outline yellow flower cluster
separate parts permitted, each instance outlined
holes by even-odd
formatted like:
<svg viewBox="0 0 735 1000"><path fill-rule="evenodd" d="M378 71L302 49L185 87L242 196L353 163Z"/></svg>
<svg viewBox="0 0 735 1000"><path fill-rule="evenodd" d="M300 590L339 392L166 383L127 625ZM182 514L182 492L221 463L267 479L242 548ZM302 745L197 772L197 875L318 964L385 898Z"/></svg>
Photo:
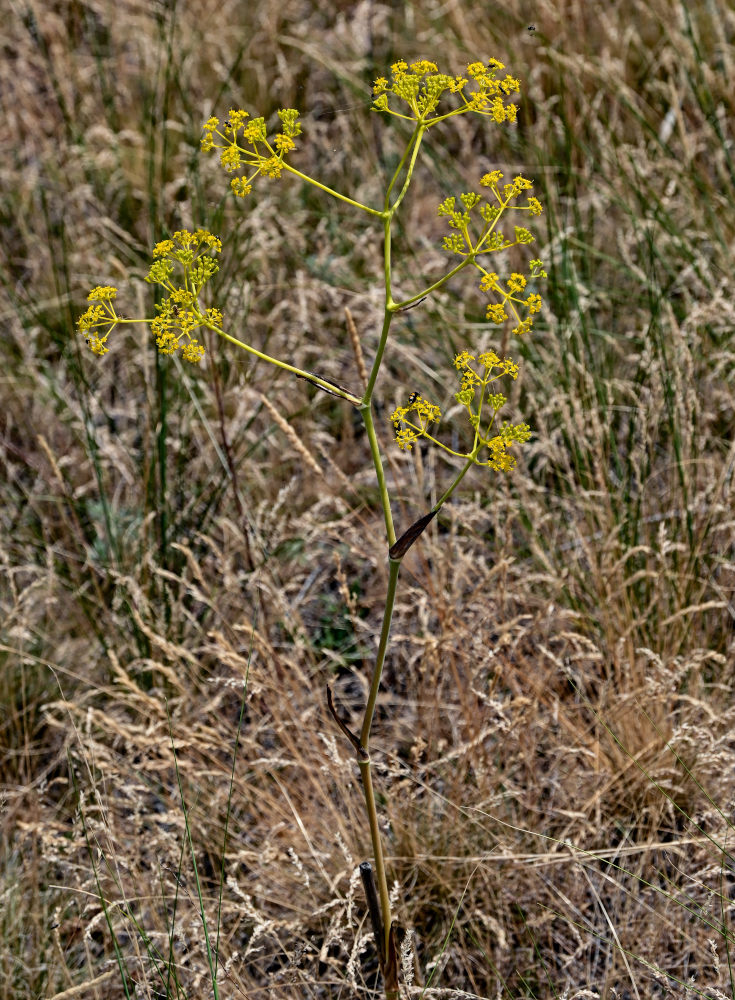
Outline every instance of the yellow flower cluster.
<svg viewBox="0 0 735 1000"><path fill-rule="evenodd" d="M170 355L179 351L186 362L197 363L205 355L204 347L191 335L199 328L217 329L222 325L222 314L218 309L208 308L203 311L199 303L199 296L204 286L218 270L218 266L211 254L221 252L221 240L206 230L198 229L194 231L184 230L175 232L171 238L155 243L152 254L154 259L145 280L149 283L160 285L168 294L156 308L157 315L152 318L128 319L118 316L112 303L118 292L113 286L98 286L90 292L88 299L92 304L77 321L77 326L94 354L101 356L108 352L106 342L113 328L120 323L144 323L150 327L161 353ZM176 284L173 279L176 270L183 272L179 278L180 284Z"/></svg>
<svg viewBox="0 0 735 1000"><path fill-rule="evenodd" d="M294 109L280 109L278 113L283 130L269 140L265 121L262 117L250 119L248 112L241 109L231 109L229 115L220 128L220 119L211 116L203 125L205 134L201 141L201 148L204 153L219 148L221 166L230 174L245 168L246 175L231 179L231 187L236 196L244 197L251 192L254 179L259 175L277 179L281 176L285 155L296 148L295 138L301 133L301 125L298 119L298 111Z"/></svg>
<svg viewBox="0 0 735 1000"><path fill-rule="evenodd" d="M400 406L395 409L390 418L393 423L399 448L403 450L411 450L412 446L420 437L427 436L428 425L439 421L441 416L440 408L424 399L416 393L412 393L407 406ZM409 413L415 416L409 417Z"/></svg>
<svg viewBox="0 0 735 1000"><path fill-rule="evenodd" d="M397 407L390 417L394 427L396 441L402 450L409 450L421 438L427 439L452 455L470 460L475 464L492 468L498 471L510 471L516 465L516 459L508 450L513 444L527 441L531 435L529 425L504 423L499 428L495 427L497 414L507 401L503 394L490 392L490 388L497 379L507 376L515 380L519 372L518 365L510 358L502 359L491 350L475 356L464 350L455 357L454 362L460 376L461 386L455 398L465 409L474 434L473 448L466 454L454 451L428 433L428 425L439 421L441 414L439 407L429 402L416 393L412 394L407 405Z"/></svg>
<svg viewBox="0 0 735 1000"><path fill-rule="evenodd" d="M86 298L92 303L78 319L77 324L78 331L83 334L88 345L93 353L100 357L107 353L109 349L105 346L110 333L119 320L112 302L117 297L117 289L113 286L95 286ZM106 329L103 337L99 334Z"/></svg>
<svg viewBox="0 0 735 1000"><path fill-rule="evenodd" d="M507 451L515 443L522 443L530 439L530 427L524 423L513 425L506 422L497 430L494 419L507 400L503 393L492 393L488 391L492 383L504 376L510 376L514 381L518 377L519 367L509 358L502 359L492 351L481 353L476 357L465 350L455 357L454 363L460 376L461 388L454 398L467 410L469 421L475 432L475 439L473 452L475 464L487 466L498 471L511 471L516 463L516 458ZM488 457L482 461L478 456L483 448L487 449ZM477 365L483 370L478 372ZM495 428L497 433L490 433Z"/></svg>
<svg viewBox="0 0 735 1000"><path fill-rule="evenodd" d="M488 63L474 62L467 66L466 75L453 77L439 72L436 64L427 60L422 60L409 64L401 60L392 65L390 81L383 77L376 79L373 86L374 108L404 119L419 121L428 126L449 117L470 112L483 115L498 123L517 120L517 105L505 103L504 98L520 90L520 82L508 74L502 79L496 79L498 73L506 67L498 60L490 59ZM442 96L446 93L459 96L462 102L459 106L440 115L435 114ZM409 106L410 115L391 108L390 95ZM474 85L474 90L467 89Z"/></svg>
<svg viewBox="0 0 735 1000"><path fill-rule="evenodd" d="M504 212L509 209L529 212L535 216L542 212L542 206L536 197L530 197L525 205L512 204L525 192L533 188L532 182L521 175L500 187L504 174L496 170L484 175L479 182L481 186L489 189L495 199L494 204L475 192L464 193L460 196L461 208L457 207L455 197L446 198L438 207L438 215L448 218L448 225L454 232L443 238L443 248L449 252L471 259L473 264L482 274L480 289L496 294L500 301L488 304L485 317L491 322L501 324L508 320L510 310L516 322L513 334L520 335L527 333L533 326L532 315L539 312L542 306L541 296L532 293L525 300L521 296L528 280L522 275L514 272L503 287L497 273L485 269L477 257L533 242L535 237L529 230L515 225L513 240L507 237L496 227ZM540 260L533 260L531 264L531 277L535 278L547 275ZM476 210L482 221L472 232L472 213ZM521 318L520 308L527 312L525 318Z"/></svg>
<svg viewBox="0 0 735 1000"><path fill-rule="evenodd" d="M206 230L198 229L193 232L182 230L174 233L172 238L158 243L153 248L154 261L145 280L150 283L160 285L169 294L156 308L158 314L149 323L160 353L171 355L179 351L186 362L197 363L205 355L205 349L191 334L200 327L209 328L221 326L222 314L216 309L201 310L199 296L204 286L220 269L212 254L220 253L221 240ZM177 267L183 272L180 285L176 285L171 279Z"/></svg>

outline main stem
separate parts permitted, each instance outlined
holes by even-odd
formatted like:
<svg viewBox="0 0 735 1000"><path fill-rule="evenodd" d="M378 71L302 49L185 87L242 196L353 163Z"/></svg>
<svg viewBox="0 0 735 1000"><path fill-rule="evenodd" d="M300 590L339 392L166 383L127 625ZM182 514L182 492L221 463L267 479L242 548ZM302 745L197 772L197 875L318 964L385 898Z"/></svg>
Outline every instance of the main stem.
<svg viewBox="0 0 735 1000"><path fill-rule="evenodd" d="M359 765L370 831L380 902L382 926L382 939L379 943L386 998L392 1000L398 997L396 957L391 932L392 918L385 863L372 778L371 761L369 753L370 735L389 639L401 560L389 558L389 578L378 649L361 731ZM384 235L384 267L385 293L383 322L378 345L360 409L368 440L377 480L384 517L388 549L395 543L396 538L382 458L375 430L372 409L372 398L388 338L391 322L398 307L392 297L391 272L391 228L392 218L407 191L425 128L418 122L414 133L387 189L382 216ZM402 188L391 205L391 195L404 169L406 174Z"/></svg>

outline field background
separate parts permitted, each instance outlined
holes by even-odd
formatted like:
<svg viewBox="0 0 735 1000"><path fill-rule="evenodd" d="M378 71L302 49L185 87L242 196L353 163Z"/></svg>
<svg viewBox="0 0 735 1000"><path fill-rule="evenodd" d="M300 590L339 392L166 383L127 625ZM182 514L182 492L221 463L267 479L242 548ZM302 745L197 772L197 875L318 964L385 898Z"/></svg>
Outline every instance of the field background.
<svg viewBox="0 0 735 1000"><path fill-rule="evenodd" d="M92 357L73 328L91 285L117 284L122 310L151 313L150 288L142 283L152 244L178 227L208 227L225 241L216 294L235 335L356 390L360 385L343 310L350 308L370 359L380 307L380 232L300 181L261 182L247 202L234 204L215 159L197 153L202 121L237 105L268 117L284 106L303 110L304 132L294 165L373 204L404 135L369 109L371 82L398 59L430 58L454 75L475 59L500 58L523 83L518 127L465 119L430 138L397 235L399 293L411 294L444 268L436 206L495 167L530 177L544 206L533 251L548 264L547 306L530 339L511 347L524 366L509 405L535 432L510 478L472 473L406 560L373 743L399 921L414 932L416 996L434 968L428 997L732 997L735 611L734 459L735 13L726 1L422 3L4 1L0 94L4 151L0 157L0 453L3 461L0 550L0 1000L125 995L99 895L106 898L133 996L211 997L172 747L173 739L212 925L243 681L250 670L242 732L236 757L221 922L222 997L373 997L377 968L355 866L370 853L355 765L325 710L327 681L354 722L360 717L382 609L387 560L368 450L352 408L216 342L197 370L157 356L142 327L118 329L102 362ZM443 493L452 471L438 452L392 450L388 414L414 390L452 410L454 352L498 345L475 283L461 281L401 318L379 386L378 424L396 494L399 531ZM148 959L140 930L178 969L178 987Z"/></svg>

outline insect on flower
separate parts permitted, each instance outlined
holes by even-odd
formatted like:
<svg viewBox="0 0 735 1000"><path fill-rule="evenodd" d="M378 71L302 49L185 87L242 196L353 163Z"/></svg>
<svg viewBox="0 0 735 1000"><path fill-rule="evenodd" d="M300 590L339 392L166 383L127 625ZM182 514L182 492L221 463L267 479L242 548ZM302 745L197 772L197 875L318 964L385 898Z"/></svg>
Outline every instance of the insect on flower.
<svg viewBox="0 0 735 1000"><path fill-rule="evenodd" d="M412 392L409 397L408 402L409 406L413 406L421 396L418 392Z"/></svg>

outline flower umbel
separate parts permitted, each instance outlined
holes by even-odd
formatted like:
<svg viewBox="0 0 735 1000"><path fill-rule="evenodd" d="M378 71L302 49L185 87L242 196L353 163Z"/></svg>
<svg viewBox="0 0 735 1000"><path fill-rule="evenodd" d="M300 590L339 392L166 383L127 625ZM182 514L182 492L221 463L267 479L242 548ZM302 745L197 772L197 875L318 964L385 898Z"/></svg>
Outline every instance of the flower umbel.
<svg viewBox="0 0 735 1000"><path fill-rule="evenodd" d="M220 163L229 174L244 169L244 174L233 178L230 183L234 194L239 197L244 197L251 192L253 182L259 174L276 179L280 177L286 154L296 149L295 139L301 132L301 125L298 118L299 112L294 109L282 109L277 112L281 122L281 132L269 139L264 118L250 119L249 113L241 109L232 109L222 125L217 117L210 117L203 125L205 134L201 141L201 151L221 150Z"/></svg>
<svg viewBox="0 0 735 1000"><path fill-rule="evenodd" d="M467 457L472 457L475 464L487 466L498 471L511 471L514 467L517 459L507 452L514 442L522 443L530 439L530 427L524 423L515 425L505 422L498 428L496 422L496 416L507 400L503 394L490 392L490 386L501 377L509 376L514 380L518 378L519 366L509 357L502 359L492 351L481 353L476 357L465 350L456 356L454 363L461 381L461 389L454 397L467 411L469 421L475 432L473 448ZM487 448L487 455L483 460L478 456Z"/></svg>
<svg viewBox="0 0 735 1000"><path fill-rule="evenodd" d="M490 190L494 199L472 192L460 195L461 209L457 206L455 197L448 197L438 206L438 214L447 218L449 227L455 231L443 239L443 246L446 251L469 259L482 275L480 287L483 291L492 292L498 301L487 305L486 317L491 323L501 324L513 316L516 322L513 332L518 335L526 334L533 326L532 315L540 311L543 299L537 294L521 297L528 280L516 271L502 284L496 272L487 270L479 258L535 241L533 234L526 228L515 226L512 240L496 228L502 216L508 209L530 212L534 217L543 211L541 204L535 197L530 197L525 205L515 204L523 192L532 189L532 182L520 174L500 188L503 172L496 170L484 175L479 182L481 186ZM546 277L541 260L533 260L530 265L530 278Z"/></svg>
<svg viewBox="0 0 735 1000"><path fill-rule="evenodd" d="M199 298L204 286L218 270L218 265L211 254L221 251L221 241L206 230L198 229L194 231L182 230L174 233L172 237L155 244L152 254L154 259L145 280L149 283L160 285L168 294L156 307L157 315L151 318L131 319L119 317L112 303L118 291L111 286L97 286L87 297L92 304L77 322L78 330L83 333L93 353L102 357L107 351L106 342L115 326L122 323L143 323L150 326L159 350L164 354L175 354L178 350L186 361L196 363L205 355L204 347L191 335L199 328L220 329L222 321L222 312L213 308L202 309Z"/></svg>
<svg viewBox="0 0 735 1000"><path fill-rule="evenodd" d="M506 422L497 428L496 416L508 400L502 394L489 391L494 382L505 376L516 379L520 370L510 357L502 359L492 351L480 353L477 357L464 350L453 360L461 381L461 387L455 398L465 409L474 434L473 446L469 452L454 451L428 433L428 425L439 420L441 415L439 407L414 394L406 406L398 406L390 417L395 429L398 446L404 450L410 450L417 440L424 437L452 455L467 459L476 465L489 467L497 471L511 471L514 467L517 459L507 451L513 444L528 441L531 429L524 423L513 425Z"/></svg>
<svg viewBox="0 0 735 1000"><path fill-rule="evenodd" d="M441 415L440 408L424 399L414 392L409 399L407 407L397 407L390 417L396 431L396 440L401 450L410 450L415 442L421 437L428 437L427 430L429 424L439 422Z"/></svg>
<svg viewBox="0 0 735 1000"><path fill-rule="evenodd" d="M472 112L491 118L496 123L516 121L517 105L504 103L504 98L520 90L520 82L508 74L502 79L497 78L504 65L496 59L490 59L488 63L476 62L467 65L466 76L453 77L439 72L436 64L424 59L410 64L400 60L392 65L390 81L383 77L376 79L373 88L375 98L373 107L397 117L424 123L427 127L452 116ZM444 94L459 95L460 105L442 114L435 114ZM408 105L409 114L398 111L391 105L390 96Z"/></svg>
<svg viewBox="0 0 735 1000"><path fill-rule="evenodd" d="M77 319L77 328L84 336L92 352L100 357L107 353L109 349L105 345L111 331L119 320L112 302L117 297L117 289L112 286L96 286L88 295L88 301L93 304ZM103 336L99 335L102 331L106 331Z"/></svg>

